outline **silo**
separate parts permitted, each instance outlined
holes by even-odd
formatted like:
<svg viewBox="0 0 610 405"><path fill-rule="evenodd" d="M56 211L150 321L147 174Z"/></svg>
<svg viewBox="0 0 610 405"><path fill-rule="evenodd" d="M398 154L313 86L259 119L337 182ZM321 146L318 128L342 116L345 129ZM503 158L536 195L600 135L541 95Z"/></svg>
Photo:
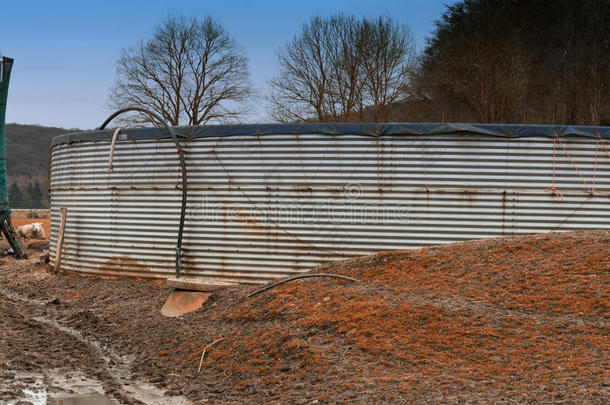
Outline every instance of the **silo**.
<svg viewBox="0 0 610 405"><path fill-rule="evenodd" d="M309 270L322 262L373 253L382 250L409 249L468 240L539 232L610 228L610 127L581 127L457 124L314 124L292 125L270 124L266 125L229 125L175 128L185 153L188 176L188 198L181 263L183 276L256 283ZM68 207L62 268L79 272L164 278L172 275L181 201L181 172L175 148L166 128L121 129L111 154L112 130L67 134L53 139L50 173L52 220L51 253L56 249L60 207Z"/></svg>

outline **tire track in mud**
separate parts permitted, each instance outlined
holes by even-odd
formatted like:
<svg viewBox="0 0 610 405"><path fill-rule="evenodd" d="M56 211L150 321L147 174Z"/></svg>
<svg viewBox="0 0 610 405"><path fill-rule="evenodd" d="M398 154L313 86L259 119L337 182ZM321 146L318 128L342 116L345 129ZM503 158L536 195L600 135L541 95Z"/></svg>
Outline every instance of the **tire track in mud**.
<svg viewBox="0 0 610 405"><path fill-rule="evenodd" d="M40 300L32 299L0 289L0 298L13 304L13 315L23 318L24 322L33 322L51 328L56 332L67 336L71 339L75 340L97 359L101 360L102 368L95 377L99 380L106 394L121 403L132 404L171 404L178 405L191 403L184 397L166 397L165 392L147 383L139 381L127 382L131 380L130 368L133 361L126 356L121 356L109 347L105 346L97 340L83 335L78 329L60 323L54 316L48 314L53 312L59 316L61 311L53 310L48 303ZM67 357L72 353L65 353Z"/></svg>

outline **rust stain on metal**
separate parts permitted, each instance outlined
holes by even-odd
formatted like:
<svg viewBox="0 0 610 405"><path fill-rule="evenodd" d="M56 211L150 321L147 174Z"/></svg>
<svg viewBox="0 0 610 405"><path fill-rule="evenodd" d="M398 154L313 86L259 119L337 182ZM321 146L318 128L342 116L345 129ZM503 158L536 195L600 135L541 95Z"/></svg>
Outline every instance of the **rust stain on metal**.
<svg viewBox="0 0 610 405"><path fill-rule="evenodd" d="M136 271L140 272L145 271L150 271L146 265L140 261L132 258L128 255L119 255L111 258L105 262L100 266L101 270L105 272L125 272Z"/></svg>
<svg viewBox="0 0 610 405"><path fill-rule="evenodd" d="M476 189L465 189L461 192L468 201L472 201L476 199L479 195L480 191Z"/></svg>
<svg viewBox="0 0 610 405"><path fill-rule="evenodd" d="M248 227L252 229L258 233L270 233L271 231L269 225L259 222L249 215L246 214L241 211L237 210L238 211L234 211L235 216L240 219L242 223L245 223Z"/></svg>
<svg viewBox="0 0 610 405"><path fill-rule="evenodd" d="M518 191L515 190L511 193L513 194L512 203L512 227L511 234L514 235L516 234L518 225L517 220L517 214L515 210L518 209L517 202L518 204L517 198L518 200Z"/></svg>
<svg viewBox="0 0 610 405"><path fill-rule="evenodd" d="M293 186L292 188L296 193L303 194L311 194L312 192L312 187L307 185L302 185L304 186Z"/></svg>
<svg viewBox="0 0 610 405"><path fill-rule="evenodd" d="M334 196L339 196L344 194L345 192L345 191L344 187L335 187L331 186L325 188Z"/></svg>
<svg viewBox="0 0 610 405"><path fill-rule="evenodd" d="M506 234L505 233L505 229L506 223L505 225L506 219L506 195L507 191L505 189L502 194L502 225L501 223L502 231L502 235Z"/></svg>
<svg viewBox="0 0 610 405"><path fill-rule="evenodd" d="M223 201L222 217L223 227L223 236L226 240L227 234L227 220L228 222L227 213L227 205L230 204L226 201ZM221 250L220 257L220 271L225 271L226 269L226 260L224 250Z"/></svg>
<svg viewBox="0 0 610 405"><path fill-rule="evenodd" d="M180 262L182 269L181 273L185 276L189 275L192 271L197 270L197 267L194 260L190 255L190 249L183 246L181 252Z"/></svg>

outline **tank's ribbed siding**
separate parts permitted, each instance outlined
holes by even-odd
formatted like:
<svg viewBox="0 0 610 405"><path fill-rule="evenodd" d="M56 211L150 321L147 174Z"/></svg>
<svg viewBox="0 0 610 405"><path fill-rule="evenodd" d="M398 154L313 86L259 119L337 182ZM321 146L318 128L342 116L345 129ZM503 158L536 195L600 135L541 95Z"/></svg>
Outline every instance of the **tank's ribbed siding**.
<svg viewBox="0 0 610 405"><path fill-rule="evenodd" d="M595 165L595 139L567 136L561 139L591 189L595 170L595 194L591 196L569 159L558 149L555 160L555 185L565 196L561 202L549 192L553 176L553 139L544 137L512 139L462 134L456 135L383 137L289 134L219 138L196 138L185 144L190 185L182 264L184 275L244 282L261 282L307 270L322 262L387 250L416 248L465 240L557 230L610 229L610 159L600 154ZM180 202L180 175L173 145L167 141L118 141L112 173L108 171L109 142L86 142L54 146L51 161L52 219L51 251L54 255L59 222L59 207L69 207L62 264L63 268L90 273L162 277L173 275Z"/></svg>

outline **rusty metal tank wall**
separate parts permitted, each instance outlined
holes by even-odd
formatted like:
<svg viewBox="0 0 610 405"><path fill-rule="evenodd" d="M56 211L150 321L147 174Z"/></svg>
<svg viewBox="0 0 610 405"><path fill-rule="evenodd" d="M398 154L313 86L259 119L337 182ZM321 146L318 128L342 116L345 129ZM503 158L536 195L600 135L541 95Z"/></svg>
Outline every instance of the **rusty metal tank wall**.
<svg viewBox="0 0 610 405"><path fill-rule="evenodd" d="M182 264L183 276L213 278L244 282L262 282L307 270L326 261L396 249L410 249L458 241L539 232L610 228L610 156L604 149L609 139L579 135L510 137L490 135L485 131L454 131L413 134L362 134L352 128L336 125L321 131L307 131L307 126L280 134L282 126L257 133L252 126L242 136L234 126L230 136L223 136L223 127L217 127L216 136L197 136L193 128L182 130L188 169L188 200ZM173 144L158 130L149 136L135 130L126 130L116 144L112 172L108 166L111 132L83 136L78 134L55 140L51 153L50 181L52 212L51 252L54 256L61 207L68 207L62 267L69 270L98 274L167 277L172 275L181 198L179 165ZM564 197L551 193L555 161L555 187ZM595 190L591 194L582 180L591 188L595 171Z"/></svg>

